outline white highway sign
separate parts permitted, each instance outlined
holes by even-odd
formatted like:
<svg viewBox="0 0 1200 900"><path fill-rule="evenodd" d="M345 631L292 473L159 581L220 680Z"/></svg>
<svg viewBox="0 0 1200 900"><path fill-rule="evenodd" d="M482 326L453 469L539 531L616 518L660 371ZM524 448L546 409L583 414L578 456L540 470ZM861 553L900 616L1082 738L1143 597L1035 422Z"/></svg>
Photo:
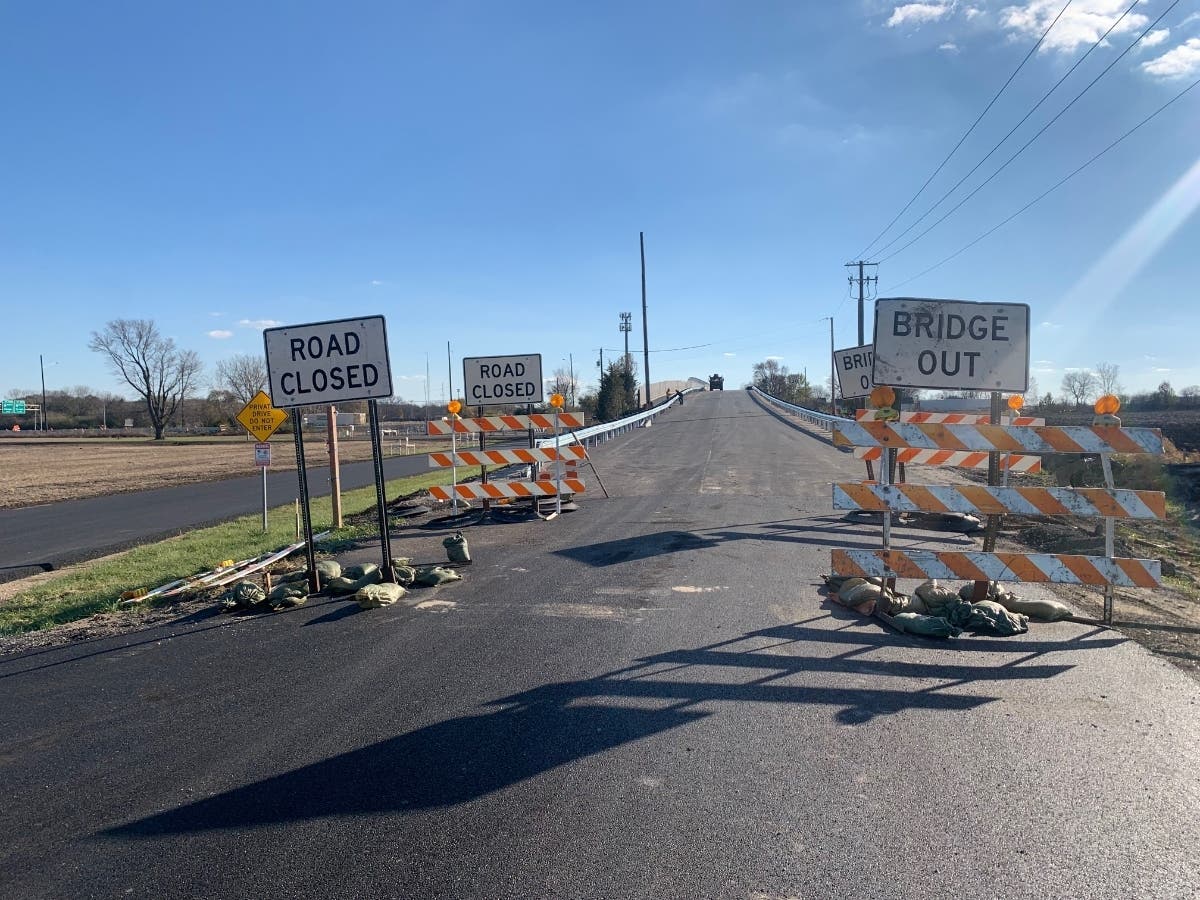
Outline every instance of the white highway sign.
<svg viewBox="0 0 1200 900"><path fill-rule="evenodd" d="M464 358L464 396L467 406L538 403L544 400L542 373L541 354Z"/></svg>
<svg viewBox="0 0 1200 900"><path fill-rule="evenodd" d="M940 389L1025 392L1028 386L1029 350L1029 305L915 298L884 298L876 301L873 382L878 385Z"/></svg>
<svg viewBox="0 0 1200 900"><path fill-rule="evenodd" d="M268 329L263 332L272 406L284 408L304 405L331 404L354 400L384 398L393 395L384 316L371 317L322 322Z"/></svg>
<svg viewBox="0 0 1200 900"><path fill-rule="evenodd" d="M863 346L834 351L835 369L837 373L840 396L845 399L855 398L869 395L873 386L872 375L874 345L867 344Z"/></svg>

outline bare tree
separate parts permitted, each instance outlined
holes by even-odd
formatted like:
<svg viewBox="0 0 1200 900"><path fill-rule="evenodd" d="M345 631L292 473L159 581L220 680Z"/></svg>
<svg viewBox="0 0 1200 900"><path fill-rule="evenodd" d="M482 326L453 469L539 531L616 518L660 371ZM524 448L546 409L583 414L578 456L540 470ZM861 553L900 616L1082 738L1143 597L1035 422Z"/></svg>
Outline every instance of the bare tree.
<svg viewBox="0 0 1200 900"><path fill-rule="evenodd" d="M1119 365L1102 362L1095 365L1095 373L1098 383L1099 394L1119 394L1122 390L1119 380Z"/></svg>
<svg viewBox="0 0 1200 900"><path fill-rule="evenodd" d="M172 339L162 336L153 320L116 319L107 323L103 331L93 332L88 348L104 355L114 373L120 375L143 400L157 440L162 440L165 426L176 412L187 391L193 387L202 369L201 361L195 352L179 350Z"/></svg>
<svg viewBox="0 0 1200 900"><path fill-rule="evenodd" d="M546 382L547 394L557 393L563 395L569 405L573 405L579 384L578 373L573 381L570 371L561 367L554 370L552 379Z"/></svg>
<svg viewBox="0 0 1200 900"><path fill-rule="evenodd" d="M1062 381L1061 389L1065 397L1073 400L1077 406L1083 406L1095 393L1099 382L1096 375L1088 370L1072 370L1065 374Z"/></svg>
<svg viewBox="0 0 1200 900"><path fill-rule="evenodd" d="M217 363L212 385L217 390L228 393L243 406L251 400L260 390L264 390L267 383L267 371L265 361L262 357L246 354L239 354Z"/></svg>

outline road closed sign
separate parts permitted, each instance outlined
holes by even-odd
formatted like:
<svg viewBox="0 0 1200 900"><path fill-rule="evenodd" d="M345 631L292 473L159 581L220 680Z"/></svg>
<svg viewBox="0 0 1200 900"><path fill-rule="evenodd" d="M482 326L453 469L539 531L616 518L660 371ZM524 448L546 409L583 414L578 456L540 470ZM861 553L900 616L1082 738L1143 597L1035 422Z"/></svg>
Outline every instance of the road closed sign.
<svg viewBox="0 0 1200 900"><path fill-rule="evenodd" d="M869 395L872 389L873 345L866 345L834 351L834 368L837 374L840 396L845 399L855 398Z"/></svg>
<svg viewBox="0 0 1200 900"><path fill-rule="evenodd" d="M544 401L541 354L486 357L464 358L464 394L467 405L474 406L538 403Z"/></svg>
<svg viewBox="0 0 1200 900"><path fill-rule="evenodd" d="M937 389L1026 392L1028 385L1029 351L1029 306L1025 304L1001 304L966 301L912 298L883 298L876 301L873 382L878 385Z"/></svg>
<svg viewBox="0 0 1200 900"><path fill-rule="evenodd" d="M384 316L372 316L364 318L337 320L267 329L263 332L272 404L277 407L339 403L354 400L385 398L393 395Z"/></svg>

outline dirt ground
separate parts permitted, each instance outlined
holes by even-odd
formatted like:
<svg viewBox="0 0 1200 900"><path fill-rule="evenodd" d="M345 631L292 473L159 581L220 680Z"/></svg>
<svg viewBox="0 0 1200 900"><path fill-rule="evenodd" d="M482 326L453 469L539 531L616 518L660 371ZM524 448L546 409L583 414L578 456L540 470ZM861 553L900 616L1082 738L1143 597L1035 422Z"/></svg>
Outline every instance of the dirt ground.
<svg viewBox="0 0 1200 900"><path fill-rule="evenodd" d="M80 439L6 438L0 441L0 508L11 508L174 486L181 484L257 475L253 442L237 437L199 441L160 441L133 439ZM295 455L292 440L272 441L272 471L295 470ZM342 462L354 462L371 458L370 440L340 440L338 453ZM328 466L328 451L325 441L306 439L305 456L307 466ZM404 445L384 439L384 456L405 453ZM436 447L415 443L407 452L427 452L440 446Z"/></svg>

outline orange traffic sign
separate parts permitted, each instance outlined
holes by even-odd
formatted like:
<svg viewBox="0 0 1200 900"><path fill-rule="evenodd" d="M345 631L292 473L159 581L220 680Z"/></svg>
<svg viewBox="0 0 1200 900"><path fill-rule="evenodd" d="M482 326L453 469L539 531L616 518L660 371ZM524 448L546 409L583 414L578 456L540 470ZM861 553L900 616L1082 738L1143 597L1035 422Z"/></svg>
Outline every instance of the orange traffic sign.
<svg viewBox="0 0 1200 900"><path fill-rule="evenodd" d="M260 390L245 406L236 416L237 421L252 435L260 442L265 442L279 427L288 417L285 411L273 407L270 398L265 392Z"/></svg>

